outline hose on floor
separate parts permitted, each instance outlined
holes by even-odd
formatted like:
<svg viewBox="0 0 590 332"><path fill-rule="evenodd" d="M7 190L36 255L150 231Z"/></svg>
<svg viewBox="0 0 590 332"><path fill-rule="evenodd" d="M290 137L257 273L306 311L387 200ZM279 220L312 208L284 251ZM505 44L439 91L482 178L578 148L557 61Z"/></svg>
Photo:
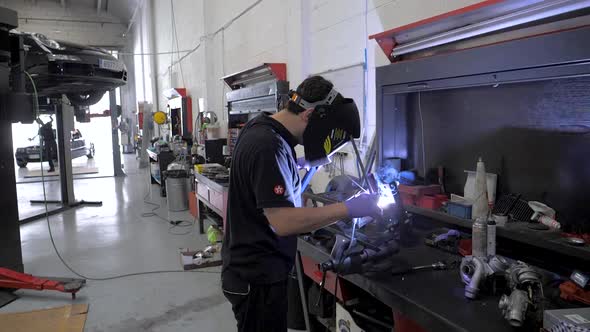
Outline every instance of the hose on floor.
<svg viewBox="0 0 590 332"><path fill-rule="evenodd" d="M40 153L41 171L43 194L45 205L45 217L49 233L50 241L57 256L61 262L70 272L79 277L87 280L96 281L106 281L131 277L136 276L156 274L181 273L187 273L185 272L194 273L218 274L221 272L214 271L192 270L188 271L180 270L159 270L130 273L105 277L90 277L76 271L66 262L57 248L53 235L50 222L48 205L47 200L47 194L45 184L45 176L42 163L43 163L43 150L41 144L40 145L41 150ZM26 75L31 82L34 94L34 105L37 118L39 117L38 92L34 81L31 75L27 72L25 72ZM39 129L42 127L39 123Z"/></svg>
<svg viewBox="0 0 590 332"><path fill-rule="evenodd" d="M171 226L168 229L168 233L174 235L187 235L193 233L193 228L187 231L181 232L174 232L173 230L176 228L180 228L193 227L196 223L196 217L193 221L181 220L174 221L165 218L160 215L156 211L161 208L161 205L147 200L150 195L149 187L148 190L143 200L145 204L153 206L152 210L141 214L141 217L146 218L157 217Z"/></svg>

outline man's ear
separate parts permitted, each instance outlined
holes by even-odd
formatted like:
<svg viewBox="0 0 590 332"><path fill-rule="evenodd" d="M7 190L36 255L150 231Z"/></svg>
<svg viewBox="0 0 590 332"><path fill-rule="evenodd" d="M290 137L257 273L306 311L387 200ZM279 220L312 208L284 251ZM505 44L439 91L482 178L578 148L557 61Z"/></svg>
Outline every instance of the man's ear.
<svg viewBox="0 0 590 332"><path fill-rule="evenodd" d="M309 108L311 109L307 109L299 114L302 120L306 122L306 124L311 116L311 115L314 110L313 108Z"/></svg>

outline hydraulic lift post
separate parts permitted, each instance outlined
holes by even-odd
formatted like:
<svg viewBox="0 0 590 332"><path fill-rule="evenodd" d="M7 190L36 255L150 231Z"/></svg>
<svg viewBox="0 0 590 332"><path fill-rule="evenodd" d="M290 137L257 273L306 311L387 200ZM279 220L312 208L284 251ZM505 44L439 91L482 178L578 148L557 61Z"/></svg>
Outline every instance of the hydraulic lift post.
<svg viewBox="0 0 590 332"><path fill-rule="evenodd" d="M102 201L87 201L83 200L77 201L75 198L73 182L73 173L71 153L71 133L74 128L74 109L63 95L61 99L52 99L49 104L42 106L44 110L55 114L56 118L58 155L60 178L61 200L30 200L31 204L60 204L61 207L20 220L20 224L23 224L63 212L70 209L86 205L95 206L102 206ZM42 150L41 155L45 155Z"/></svg>
<svg viewBox="0 0 590 332"><path fill-rule="evenodd" d="M19 219L12 135L12 123L20 122L25 123L33 123L36 113L34 96L25 92L24 77L24 62L22 37L14 39L8 32L18 26L18 17L15 11L0 7L0 65L0 132L3 136L0 142L0 182L4 187L4 194L0 204L3 217L0 221L0 308L18 298L11 290L18 289L53 290L70 293L74 296L85 285L85 280L81 279L46 278L36 277L24 273L20 235L20 223ZM20 61L20 72L16 71L15 61ZM71 182L71 157L68 162ZM57 112L58 116L63 116L63 112ZM65 193L71 192L73 198L73 188L70 192L66 189ZM64 162L61 168L66 169ZM13 86L10 85L12 77Z"/></svg>

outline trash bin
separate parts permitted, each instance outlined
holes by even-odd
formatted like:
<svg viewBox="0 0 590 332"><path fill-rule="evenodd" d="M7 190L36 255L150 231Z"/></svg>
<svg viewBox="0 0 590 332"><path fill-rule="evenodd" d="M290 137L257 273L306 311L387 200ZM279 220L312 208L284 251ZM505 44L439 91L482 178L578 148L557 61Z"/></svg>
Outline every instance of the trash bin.
<svg viewBox="0 0 590 332"><path fill-rule="evenodd" d="M188 196L190 190L188 182L188 172L182 167L180 167L174 163L172 163L167 167L165 185L166 186L168 210L172 212L184 211L188 209L189 205Z"/></svg>

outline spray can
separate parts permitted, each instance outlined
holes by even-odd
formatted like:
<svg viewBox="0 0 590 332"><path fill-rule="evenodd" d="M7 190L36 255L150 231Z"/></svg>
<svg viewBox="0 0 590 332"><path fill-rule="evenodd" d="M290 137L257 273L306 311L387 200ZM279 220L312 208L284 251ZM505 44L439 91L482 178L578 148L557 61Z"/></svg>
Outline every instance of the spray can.
<svg viewBox="0 0 590 332"><path fill-rule="evenodd" d="M483 218L487 219L489 212L489 208L487 194L487 177L484 163L480 157L477 163L475 183L475 200L473 203L472 215L472 219Z"/></svg>
<svg viewBox="0 0 590 332"><path fill-rule="evenodd" d="M487 257L487 223L486 218L478 218L473 222L472 229L472 256L477 257Z"/></svg>
<svg viewBox="0 0 590 332"><path fill-rule="evenodd" d="M487 255L490 256L495 256L496 254L496 222L491 218L490 218L487 223Z"/></svg>

